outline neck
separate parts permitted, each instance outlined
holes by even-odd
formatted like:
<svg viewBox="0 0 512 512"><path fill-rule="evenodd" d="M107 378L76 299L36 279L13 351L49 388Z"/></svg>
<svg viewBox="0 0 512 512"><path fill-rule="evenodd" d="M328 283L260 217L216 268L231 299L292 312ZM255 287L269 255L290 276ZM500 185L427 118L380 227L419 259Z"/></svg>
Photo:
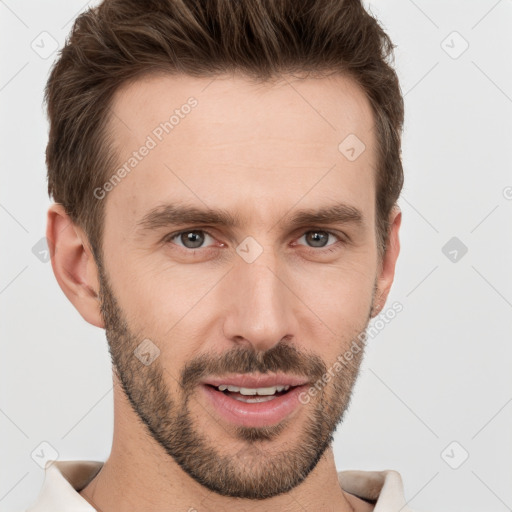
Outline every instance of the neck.
<svg viewBox="0 0 512 512"><path fill-rule="evenodd" d="M96 476L80 493L93 507L104 512L142 510L149 512L199 511L204 512L222 510L228 512L240 511L249 500L219 495L202 486L181 469L151 436L131 407L119 384L115 380L114 391L114 438L110 456ZM328 447L315 468L300 485L286 493L260 501L251 500L250 510L256 512L319 510L335 512L351 512L361 510L362 501L344 492L339 484L332 448Z"/></svg>

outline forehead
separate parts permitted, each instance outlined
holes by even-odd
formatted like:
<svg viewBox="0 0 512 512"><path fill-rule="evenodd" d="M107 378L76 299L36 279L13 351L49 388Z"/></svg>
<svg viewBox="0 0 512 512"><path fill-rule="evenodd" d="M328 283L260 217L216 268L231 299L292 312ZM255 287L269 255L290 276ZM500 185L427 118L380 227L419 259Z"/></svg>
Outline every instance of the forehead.
<svg viewBox="0 0 512 512"><path fill-rule="evenodd" d="M112 175L121 168L126 169L121 180L108 192L107 210L124 210L123 222L133 223L157 204L175 201L179 198L198 205L221 206L226 210L231 205L248 205L248 199L261 206L261 214L275 211L281 200L281 212L300 200L303 206L311 206L325 200L343 201L358 189L358 200L373 202L376 155L373 114L365 94L353 80L337 75L324 78L306 78L284 77L276 83L255 84L240 76L221 76L213 78L197 78L181 75L159 75L140 79L121 88L113 98L110 127L118 157L118 168L112 170ZM251 208L251 216L259 212Z"/></svg>
<svg viewBox="0 0 512 512"><path fill-rule="evenodd" d="M169 75L160 74L140 78L121 87L114 96L111 109L114 115L110 126L122 144L136 143L162 123L169 121L174 113L179 117L170 122L176 127L180 124L180 130L173 130L172 137L184 147L193 147L199 141L206 143L228 139L231 144L265 138L278 143L277 147L283 150L282 143L287 141L294 142L301 140L309 146L327 138L324 143L336 142L348 129L368 140L367 131L373 127L373 117L371 108L363 90L350 78L338 75L322 78L308 78L302 79L284 75L277 80L267 83L254 83L242 75L218 76L211 78L196 78L181 74ZM192 122L194 126L193 134L188 130L185 137L180 136ZM193 101L197 105L192 108L185 107ZM181 122L191 117L191 122ZM294 147L295 151L300 152L300 147Z"/></svg>

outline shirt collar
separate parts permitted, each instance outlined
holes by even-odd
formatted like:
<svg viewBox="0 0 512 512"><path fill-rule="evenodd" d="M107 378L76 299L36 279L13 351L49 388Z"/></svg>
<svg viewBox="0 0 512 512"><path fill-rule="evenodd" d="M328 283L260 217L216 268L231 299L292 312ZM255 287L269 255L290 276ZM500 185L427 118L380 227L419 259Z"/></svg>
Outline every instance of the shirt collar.
<svg viewBox="0 0 512 512"><path fill-rule="evenodd" d="M407 505L404 494L402 478L399 472L393 470L373 471L348 470L338 472L338 480L341 486L344 491L375 504L374 512L387 512L391 510L403 512L413 512Z"/></svg>
<svg viewBox="0 0 512 512"><path fill-rule="evenodd" d="M47 512L59 510L65 510L68 512L95 512L95 509L77 492L86 486L94 477L101 468L104 462L96 461L48 461L45 468L45 475L44 482L37 500L32 507L28 508L25 512Z"/></svg>

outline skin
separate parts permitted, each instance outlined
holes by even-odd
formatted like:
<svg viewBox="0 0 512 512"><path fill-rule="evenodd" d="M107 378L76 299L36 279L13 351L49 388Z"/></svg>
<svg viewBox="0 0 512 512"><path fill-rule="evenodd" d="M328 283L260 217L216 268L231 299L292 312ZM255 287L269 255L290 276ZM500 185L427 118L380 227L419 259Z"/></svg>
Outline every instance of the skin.
<svg viewBox="0 0 512 512"><path fill-rule="evenodd" d="M61 205L53 204L48 211L47 237L55 248L51 262L60 287L86 321L106 330L114 368L114 436L111 454L97 476L79 493L99 510L197 511L367 511L374 507L340 489L330 441L347 408L362 358L362 350L306 404L300 404L284 422L265 429L238 428L217 414L198 385L199 374L186 369L205 367L212 377L234 372L248 361L255 374L277 369L316 381L365 329L370 318L381 312L392 284L399 245L400 212L396 209L390 215L391 228L386 253L378 257L375 217L376 144L372 111L363 91L347 77L307 78L286 77L277 84L255 85L234 74L213 80L179 76L151 76L122 87L113 98L111 128L121 166L161 122L192 95L199 103L105 198L105 221L101 267L93 257L85 232L71 222ZM180 202L199 207L222 208L240 216L242 223L234 227L181 224L144 232L136 224L150 210L159 204ZM362 212L362 221L290 227L287 221L296 209L321 207L341 202ZM364 142L366 149L355 161L349 161L337 147L351 132ZM150 339L161 353L149 366L142 364L132 353L143 339ZM235 249L249 235L262 247L262 253L250 264ZM201 247L188 249L186 237L167 237L186 230L200 232ZM310 233L321 233L322 246Z"/></svg>

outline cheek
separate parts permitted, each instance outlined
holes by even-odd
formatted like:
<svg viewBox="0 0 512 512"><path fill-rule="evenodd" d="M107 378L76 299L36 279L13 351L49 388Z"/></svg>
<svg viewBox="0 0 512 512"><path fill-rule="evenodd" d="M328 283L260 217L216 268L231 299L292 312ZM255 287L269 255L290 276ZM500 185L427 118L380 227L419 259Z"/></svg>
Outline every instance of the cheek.
<svg viewBox="0 0 512 512"><path fill-rule="evenodd" d="M300 298L302 303L299 324L304 332L300 333L307 339L315 339L315 344L309 348L315 351L326 361L333 361L339 354L347 349L353 340L357 338L366 328L369 321L376 276L376 270L369 262L354 263L327 268L313 272L297 272L295 280L297 287L291 286Z"/></svg>
<svg viewBox="0 0 512 512"><path fill-rule="evenodd" d="M300 265L290 276L294 288L302 299L308 304L314 305L314 310L323 311L331 316L343 318L360 318L359 312L366 313L370 305L377 274L376 258L369 258L370 251L361 251L341 260L334 264L322 265Z"/></svg>
<svg viewBox="0 0 512 512"><path fill-rule="evenodd" d="M218 274L200 265L179 265L168 259L157 256L140 253L136 250L132 250L123 258L116 257L111 259L109 266L109 273L115 290L121 306L126 313L131 322L140 322L143 326L165 324L168 328L188 313L201 298L205 296L218 279Z"/></svg>
<svg viewBox="0 0 512 512"><path fill-rule="evenodd" d="M162 352L163 360L169 360L168 352L172 350L173 367L182 359L186 360L194 349L194 340L204 340L204 327L208 314L215 313L215 305L221 303L212 291L227 269L220 270L208 269L199 265L191 265L186 267L168 262L156 263L157 259L140 256L132 256L111 263L110 279L120 305L126 316L131 330L156 342Z"/></svg>

